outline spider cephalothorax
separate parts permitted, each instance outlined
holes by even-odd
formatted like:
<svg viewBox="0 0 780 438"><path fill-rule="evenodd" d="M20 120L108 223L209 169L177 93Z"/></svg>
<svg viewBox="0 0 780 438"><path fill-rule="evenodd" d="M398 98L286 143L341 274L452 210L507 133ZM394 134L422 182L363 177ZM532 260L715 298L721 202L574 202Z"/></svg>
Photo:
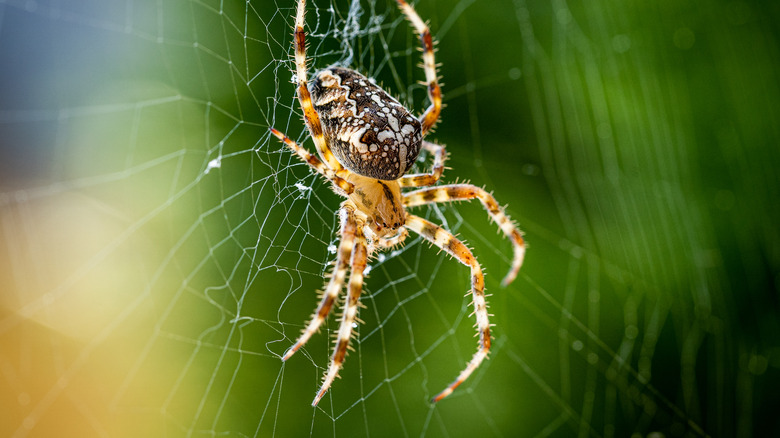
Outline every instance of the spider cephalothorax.
<svg viewBox="0 0 780 438"><path fill-rule="evenodd" d="M409 230L414 231L470 268L471 292L480 346L466 367L450 385L432 399L438 401L447 396L471 374L488 355L491 339L482 269L470 249L448 231L432 222L407 212L407 208L428 204L462 200L479 199L491 217L513 244L514 256L510 270L503 281L505 285L514 280L523 261L525 245L521 234L490 193L469 183L434 186L442 175L446 153L444 147L423 139L438 120L442 101L434 57L433 42L428 27L405 0L397 0L398 5L420 36L423 50L423 62L430 105L418 119L395 99L360 73L350 69L333 66L318 72L310 83L307 79L304 21L306 0L298 0L294 39L298 95L305 121L318 153L319 159L274 128L270 131L316 171L331 181L336 192L348 198L339 207L340 239L334 270L317 309L295 344L284 354L283 360L289 359L320 327L341 292L348 268L350 272L348 292L333 354L322 385L313 402L315 406L331 385L344 361L356 318L367 260L370 252L391 247L403 242ZM407 174L422 148L434 156L433 168L430 173ZM403 187L426 187L403 193Z"/></svg>

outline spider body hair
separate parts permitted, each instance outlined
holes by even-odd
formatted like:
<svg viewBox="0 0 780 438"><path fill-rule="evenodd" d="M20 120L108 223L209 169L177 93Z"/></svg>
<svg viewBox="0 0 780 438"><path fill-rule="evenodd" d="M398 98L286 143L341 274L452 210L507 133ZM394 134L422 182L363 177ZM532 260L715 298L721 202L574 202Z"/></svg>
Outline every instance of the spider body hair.
<svg viewBox="0 0 780 438"><path fill-rule="evenodd" d="M346 198L338 210L340 240L333 269L313 316L295 343L281 358L286 361L316 333L336 303L341 304L340 324L334 340L335 346L321 386L312 404L316 406L339 374L354 336L353 324L360 321L357 316L368 260L374 252L402 244L411 230L470 269L470 293L479 341L477 351L455 380L431 400L436 402L446 397L468 378L489 354L492 342L483 271L471 249L448 230L421 217L408 213L405 209L429 204L478 199L491 218L512 243L514 254L510 270L503 282L504 286L514 280L522 264L525 252L525 243L521 233L492 195L484 189L465 183L434 186L444 173L447 156L444 146L423 140L439 120L442 107L442 97L434 54L434 41L427 25L405 0L395 0L420 38L427 91L430 105L420 116L415 117L395 99L366 77L355 70L334 66L318 71L312 81L307 79L305 20L305 0L298 0L293 44L295 57L298 98L306 125L319 155L313 155L273 127L270 131L316 172L330 181L336 193ZM433 157L433 166L429 173L407 174L423 148ZM347 293L343 300L338 298L346 285ZM402 192L402 188L418 188L409 192Z"/></svg>

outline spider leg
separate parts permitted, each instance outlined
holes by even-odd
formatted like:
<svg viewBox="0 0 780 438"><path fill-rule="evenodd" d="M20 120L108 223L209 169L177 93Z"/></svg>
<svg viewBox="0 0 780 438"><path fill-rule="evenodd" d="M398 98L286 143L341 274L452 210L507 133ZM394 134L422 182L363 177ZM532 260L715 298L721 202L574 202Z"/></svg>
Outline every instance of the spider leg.
<svg viewBox="0 0 780 438"><path fill-rule="evenodd" d="M335 170L341 170L342 166L336 159L326 142L324 137L322 125L318 114L315 110L312 102L311 95L308 89L307 77L306 54L306 47L304 26L305 18L305 0L299 0L296 17L294 36L295 53L296 73L298 85L298 98L303 111L305 121L320 157L329 167Z"/></svg>
<svg viewBox="0 0 780 438"><path fill-rule="evenodd" d="M367 252L366 241L360 223L356 230L356 238L352 254L348 296L344 308L342 318L337 335L336 344L328 369L325 374L322 385L311 406L316 406L332 384L343 364L352 334L353 324L356 319L359 301L363 284L363 275L367 262Z"/></svg>
<svg viewBox="0 0 780 438"><path fill-rule="evenodd" d="M481 188L468 184L454 184L417 190L404 194L404 207L412 207L430 203L440 203L452 201L467 200L478 198L491 217L513 244L514 254L512 264L509 272L502 281L502 285L506 286L515 279L523 262L525 251L525 242L521 233L513 222L503 211L492 195Z"/></svg>
<svg viewBox="0 0 780 438"><path fill-rule="evenodd" d="M409 174L402 177L399 181L400 187L414 187L429 186L435 184L442 175L444 168L444 163L447 157L445 146L423 141L422 146L434 156L434 160L431 173L415 174Z"/></svg>
<svg viewBox="0 0 780 438"><path fill-rule="evenodd" d="M438 80L434 54L433 40L428 27L422 20L415 10L404 0L396 0L399 7L414 27L420 38L423 51L423 67L425 72L429 98L431 103L425 112L420 117L423 138L438 120L441 111L442 103L442 95Z"/></svg>
<svg viewBox="0 0 780 438"><path fill-rule="evenodd" d="M488 318L487 304L484 292L484 279L481 267L472 253L465 245L449 232L437 225L420 217L409 214L405 226L423 237L455 258L463 264L471 268L471 290L477 329L479 336L479 346L477 351L465 368L451 384L432 399L433 402L437 402L451 394L458 386L466 380L488 355L491 344L490 326Z"/></svg>
<svg viewBox="0 0 780 438"><path fill-rule="evenodd" d="M300 158L316 171L328 179L339 188L347 195L351 194L354 190L354 185L338 175L346 175L346 170L341 170L335 171L327 166L315 156L310 153L284 134L274 128L270 128L271 133L278 138L296 154Z"/></svg>
<svg viewBox="0 0 780 438"><path fill-rule="evenodd" d="M282 359L284 361L288 360L298 349L304 345L319 328L328 315L342 288L355 240L357 228L353 209L344 202L338 212L341 219L340 242L338 249L336 263L333 273L322 296L320 303L307 326L299 337L295 344L287 350Z"/></svg>
<svg viewBox="0 0 780 438"><path fill-rule="evenodd" d="M391 237L387 238L383 237L375 240L372 244L369 249L370 254L374 248L388 249L392 248L404 242L408 236L408 232L405 228L401 228L396 236Z"/></svg>

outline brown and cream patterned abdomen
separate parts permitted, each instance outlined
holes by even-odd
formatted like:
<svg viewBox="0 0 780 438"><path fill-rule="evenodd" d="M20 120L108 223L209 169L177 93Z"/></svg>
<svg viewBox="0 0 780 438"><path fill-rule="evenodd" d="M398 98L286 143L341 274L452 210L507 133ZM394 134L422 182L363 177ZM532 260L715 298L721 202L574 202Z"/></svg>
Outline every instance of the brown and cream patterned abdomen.
<svg viewBox="0 0 780 438"><path fill-rule="evenodd" d="M409 170L419 154L422 141L421 126L419 121L397 101L363 75L353 70L337 67L331 67L318 72L309 84L309 88L315 109L320 117L326 141L339 162L350 171L368 177L383 180L396 180Z"/></svg>

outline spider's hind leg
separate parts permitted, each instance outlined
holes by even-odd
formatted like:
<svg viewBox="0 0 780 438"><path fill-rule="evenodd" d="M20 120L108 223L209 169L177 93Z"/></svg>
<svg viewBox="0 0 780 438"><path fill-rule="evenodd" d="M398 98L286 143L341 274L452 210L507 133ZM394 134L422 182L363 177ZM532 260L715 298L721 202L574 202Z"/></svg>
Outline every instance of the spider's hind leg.
<svg viewBox="0 0 780 438"><path fill-rule="evenodd" d="M305 0L299 0L297 10L294 32L294 40L296 72L298 87L298 96L299 102L303 111L306 124L314 142L320 157L331 169L337 170L341 170L342 166L336 159L329 147L325 139L321 122L318 114L314 108L308 86L306 56L306 48L304 24L305 20Z"/></svg>
<svg viewBox="0 0 780 438"><path fill-rule="evenodd" d="M423 51L423 67L425 72L429 98L431 103L425 112L420 117L420 121L422 125L422 133L423 137L431 130L438 120L442 106L442 97L441 90L439 85L434 54L434 48L433 39L426 23L422 20L413 7L408 4L405 0L397 0L398 5L409 21L414 27L417 34L419 35Z"/></svg>

